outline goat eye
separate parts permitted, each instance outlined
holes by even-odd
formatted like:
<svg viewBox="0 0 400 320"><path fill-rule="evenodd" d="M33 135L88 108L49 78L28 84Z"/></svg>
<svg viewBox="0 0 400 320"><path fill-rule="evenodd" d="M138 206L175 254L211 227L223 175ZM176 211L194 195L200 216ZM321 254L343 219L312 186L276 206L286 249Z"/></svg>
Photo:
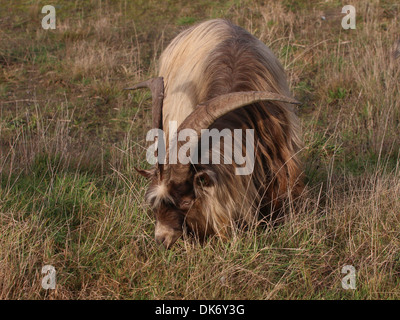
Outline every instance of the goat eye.
<svg viewBox="0 0 400 320"><path fill-rule="evenodd" d="M186 208L190 206L192 202L191 200L184 200L180 203L181 205L181 207Z"/></svg>

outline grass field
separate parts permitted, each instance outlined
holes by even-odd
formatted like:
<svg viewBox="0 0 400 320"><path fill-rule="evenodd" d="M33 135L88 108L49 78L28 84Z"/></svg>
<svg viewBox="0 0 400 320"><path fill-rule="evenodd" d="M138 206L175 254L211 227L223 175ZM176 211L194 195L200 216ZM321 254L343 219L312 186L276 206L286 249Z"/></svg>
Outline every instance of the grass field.
<svg viewBox="0 0 400 320"><path fill-rule="evenodd" d="M397 0L367 1L254 1L142 0L126 1L12 1L0 0L0 299L400 299L400 58L396 60L392 55L400 30L400 5ZM145 166L145 135L151 124L149 91L127 92L122 89L155 75L159 54L180 31L197 22L216 17L227 18L248 30L271 48L285 68L293 95L303 104L297 109L302 124L305 148L302 154L307 186L298 208L289 213L284 224L276 228L261 228L236 236L225 242L211 238L203 247L180 239L170 251L160 250L153 239L154 217L149 213L143 200L146 183L134 170L134 166ZM53 265L58 273L56 290L44 290L41 285L43 265ZM47 4L54 4L57 16L56 30L43 30L41 8ZM356 9L356 29L343 30L341 7L351 3ZM341 285L343 265L352 265L356 270L356 290L344 290Z"/></svg>

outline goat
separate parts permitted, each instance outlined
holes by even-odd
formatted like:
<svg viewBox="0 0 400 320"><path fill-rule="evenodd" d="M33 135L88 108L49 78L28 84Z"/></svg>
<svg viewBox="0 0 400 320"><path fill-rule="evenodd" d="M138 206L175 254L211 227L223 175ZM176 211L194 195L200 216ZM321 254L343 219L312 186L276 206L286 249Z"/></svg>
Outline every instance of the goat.
<svg viewBox="0 0 400 320"><path fill-rule="evenodd" d="M153 128L163 129L166 134L176 134L187 128L194 130L200 142L202 137L202 129L227 129L232 132L236 129L254 129L254 148L255 152L253 172L246 175L235 175L237 164L171 163L158 163L150 170L135 169L142 175L151 180L145 197L155 214L155 240L169 249L185 231L192 234L202 241L213 234L225 239L239 226L248 226L254 222L282 211L285 201L297 198L303 189L301 164L298 154L302 146L299 121L291 104L299 104L291 97L283 68L269 48L245 30L225 20L215 19L194 26L180 33L168 46L160 57L159 77L140 83L129 89L148 87L152 90L152 104ZM170 128L170 121L177 121L177 131ZM177 141L178 150L186 142ZM224 158L224 151L218 149L220 156Z"/></svg>

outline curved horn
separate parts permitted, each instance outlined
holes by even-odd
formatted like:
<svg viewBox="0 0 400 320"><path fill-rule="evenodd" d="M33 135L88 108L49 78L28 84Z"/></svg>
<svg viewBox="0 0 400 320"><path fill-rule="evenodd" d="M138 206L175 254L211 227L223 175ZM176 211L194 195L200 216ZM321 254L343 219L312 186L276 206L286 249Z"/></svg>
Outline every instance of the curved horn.
<svg viewBox="0 0 400 320"><path fill-rule="evenodd" d="M162 129L162 112L164 93L164 83L162 77L156 77L158 78L153 78L143 82L137 84L130 88L126 88L123 90L135 90L141 88L150 88L152 95L152 127Z"/></svg>
<svg viewBox="0 0 400 320"><path fill-rule="evenodd" d="M197 106L193 112L181 123L177 131L177 135L182 130L186 128L190 128L194 130L200 139L202 129L208 128L219 118L230 112L250 104L263 101L278 101L293 104L301 104L296 100L276 93L259 91L250 91L246 92L235 92L219 96ZM176 175L181 176L184 180L185 173L189 170L190 164L181 164L179 163L171 166L172 171L175 171ZM178 151L182 145L186 143L185 141L178 141L177 146Z"/></svg>
<svg viewBox="0 0 400 320"><path fill-rule="evenodd" d="M162 129L162 113L164 93L164 82L162 77L156 77L158 78L153 78L143 82L137 84L132 87L123 89L126 90L135 90L141 88L150 88L152 95L152 128ZM163 176L162 175L162 165L161 167L158 162L156 166L159 170L159 177ZM146 171L135 168L139 173L146 176L146 174L144 174Z"/></svg>

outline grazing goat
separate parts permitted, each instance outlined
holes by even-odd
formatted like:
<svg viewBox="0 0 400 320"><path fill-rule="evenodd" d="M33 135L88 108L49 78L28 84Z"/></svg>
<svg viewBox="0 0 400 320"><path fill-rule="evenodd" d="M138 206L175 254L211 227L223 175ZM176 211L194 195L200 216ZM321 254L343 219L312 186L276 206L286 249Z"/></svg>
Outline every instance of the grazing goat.
<svg viewBox="0 0 400 320"><path fill-rule="evenodd" d="M152 91L153 107L152 112L154 128L161 129L169 136L188 128L193 130L201 142L203 129L234 130L252 129L254 133L254 165L250 174L237 175L235 170L240 165L233 163L168 163L169 154L167 150L165 163L158 162L151 170L136 170L151 181L146 194L146 199L156 215L155 240L168 248L186 231L202 240L211 235L227 238L237 226L247 226L266 217L271 217L283 211L284 201L295 199L303 189L301 165L298 156L301 146L299 122L291 105L297 103L290 95L283 68L272 52L259 40L243 29L225 20L217 19L201 23L182 32L173 40L161 55L158 77L139 84L130 89L149 87ZM218 152L223 160L225 149L211 146L209 150L197 152ZM170 127L171 121L177 121L177 130ZM181 148L186 141L178 141L176 147ZM244 146L245 134L239 143Z"/></svg>

